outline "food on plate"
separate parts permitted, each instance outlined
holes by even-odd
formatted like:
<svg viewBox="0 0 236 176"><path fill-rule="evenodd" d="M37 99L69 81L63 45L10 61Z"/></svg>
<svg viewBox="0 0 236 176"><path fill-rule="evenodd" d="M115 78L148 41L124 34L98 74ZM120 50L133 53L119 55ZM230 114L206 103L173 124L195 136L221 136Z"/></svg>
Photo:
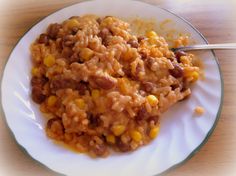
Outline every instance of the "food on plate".
<svg viewBox="0 0 236 176"><path fill-rule="evenodd" d="M62 142L79 152L86 153L94 157L104 157L109 155L111 149L121 152L129 152L149 143L158 136L160 129L160 115L177 102L185 99L191 94L190 85L196 82L199 78L200 69L195 63L195 55L179 51L175 53L170 50L164 38L153 31L149 31L144 35L137 36L132 34L128 23L118 18L110 16L99 18L92 15L81 16L74 16L61 23L53 23L49 25L46 31L39 36L31 46L31 52L33 65L31 82L32 90L32 99L40 105L40 110L44 113L47 120L46 133L49 138Z"/></svg>
<svg viewBox="0 0 236 176"><path fill-rule="evenodd" d="M197 115L201 115L204 114L205 110L203 107L199 106L197 106L194 110Z"/></svg>

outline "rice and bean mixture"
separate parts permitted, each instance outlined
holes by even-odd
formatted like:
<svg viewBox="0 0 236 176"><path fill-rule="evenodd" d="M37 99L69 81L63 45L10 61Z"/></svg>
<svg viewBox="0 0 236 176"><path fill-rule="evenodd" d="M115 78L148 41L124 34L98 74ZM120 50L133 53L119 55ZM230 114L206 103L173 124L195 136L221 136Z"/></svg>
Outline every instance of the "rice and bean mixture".
<svg viewBox="0 0 236 176"><path fill-rule="evenodd" d="M145 35L139 36L131 35L130 24L115 17L109 16L99 18L92 15L81 16L74 16L63 22L50 24L45 32L41 34L31 46L31 51L33 66L31 83L33 101L40 105L40 110L44 113L47 120L46 133L49 138L62 142L79 152L86 153L93 157L107 157L111 150L122 152L133 151L140 147L149 143L158 136L160 129L160 115L175 103L184 99L191 94L189 86L198 80L200 69L195 63L195 56L181 51L174 53L170 50L165 39L153 31L148 31ZM183 44L179 39L177 43Z"/></svg>

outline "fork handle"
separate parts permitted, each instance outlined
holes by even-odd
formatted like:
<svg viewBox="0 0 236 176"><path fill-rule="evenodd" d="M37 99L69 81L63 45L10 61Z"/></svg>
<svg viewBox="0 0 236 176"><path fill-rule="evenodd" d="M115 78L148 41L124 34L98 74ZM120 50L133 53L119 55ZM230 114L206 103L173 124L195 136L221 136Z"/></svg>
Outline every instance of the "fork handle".
<svg viewBox="0 0 236 176"><path fill-rule="evenodd" d="M195 45L183 47L175 48L175 52L177 50L189 51L192 50L200 50L215 49L221 50L226 49L236 49L236 43L225 43L223 44L209 44Z"/></svg>

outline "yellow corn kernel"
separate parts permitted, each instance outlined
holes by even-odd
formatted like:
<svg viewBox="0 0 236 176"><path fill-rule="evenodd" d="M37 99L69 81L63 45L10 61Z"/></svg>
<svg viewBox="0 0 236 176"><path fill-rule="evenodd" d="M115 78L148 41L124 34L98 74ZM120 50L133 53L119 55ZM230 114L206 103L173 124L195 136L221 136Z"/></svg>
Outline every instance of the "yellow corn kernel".
<svg viewBox="0 0 236 176"><path fill-rule="evenodd" d="M148 95L146 98L148 102L151 106L156 106L158 104L158 100L156 96L152 95Z"/></svg>
<svg viewBox="0 0 236 176"><path fill-rule="evenodd" d="M203 107L199 106L197 106L194 110L197 115L202 115L205 111L205 109Z"/></svg>
<svg viewBox="0 0 236 176"><path fill-rule="evenodd" d="M38 76L40 73L39 69L37 67L33 67L35 68L32 68L31 72L33 76Z"/></svg>
<svg viewBox="0 0 236 176"><path fill-rule="evenodd" d="M135 130L130 133L131 137L134 141L139 142L142 140L142 134L136 130Z"/></svg>
<svg viewBox="0 0 236 176"><path fill-rule="evenodd" d="M84 48L80 51L79 55L80 57L83 61L86 61L90 60L93 56L94 54L93 50L92 50L88 48Z"/></svg>
<svg viewBox="0 0 236 176"><path fill-rule="evenodd" d="M129 80L126 78L123 78L119 79L119 86L120 90L123 94L127 94L129 91L131 86Z"/></svg>
<svg viewBox="0 0 236 176"><path fill-rule="evenodd" d="M154 44L155 47L159 47L162 46L162 42L160 40L159 36L155 36L155 37L148 38L148 41L149 45L153 46Z"/></svg>
<svg viewBox="0 0 236 176"><path fill-rule="evenodd" d="M55 63L55 57L53 55L49 55L45 57L43 63L44 61L44 65L47 65L45 66L50 67L54 65Z"/></svg>
<svg viewBox="0 0 236 176"><path fill-rule="evenodd" d="M150 55L154 57L163 57L163 53L157 48L151 48Z"/></svg>
<svg viewBox="0 0 236 176"><path fill-rule="evenodd" d="M157 41L158 40L154 37L148 39L149 44L154 45L155 45Z"/></svg>
<svg viewBox="0 0 236 176"><path fill-rule="evenodd" d="M85 109L85 103L83 99L77 99L76 98L75 103L80 109Z"/></svg>
<svg viewBox="0 0 236 176"><path fill-rule="evenodd" d="M190 63L189 58L188 60L188 56L182 56L181 55L180 60L181 63L189 65Z"/></svg>
<svg viewBox="0 0 236 176"><path fill-rule="evenodd" d="M192 80L193 82L197 81L199 77L199 73L195 71L192 73L192 77L193 79Z"/></svg>
<svg viewBox="0 0 236 176"><path fill-rule="evenodd" d="M57 101L57 97L52 95L52 96L49 97L47 101L48 106L51 106L55 105L56 101Z"/></svg>
<svg viewBox="0 0 236 176"><path fill-rule="evenodd" d="M146 33L146 35L148 38L152 38L157 36L156 32L152 31L150 31Z"/></svg>
<svg viewBox="0 0 236 176"><path fill-rule="evenodd" d="M189 44L189 36L184 36L182 40L183 45L185 46Z"/></svg>
<svg viewBox="0 0 236 176"><path fill-rule="evenodd" d="M180 40L174 40L174 47L176 47L176 48L184 45L182 43Z"/></svg>
<svg viewBox="0 0 236 176"><path fill-rule="evenodd" d="M113 135L107 135L106 138L107 142L113 144L115 143L115 136Z"/></svg>
<svg viewBox="0 0 236 176"><path fill-rule="evenodd" d="M125 130L125 126L123 125L117 125L112 127L112 132L113 132L115 136L120 136Z"/></svg>
<svg viewBox="0 0 236 176"><path fill-rule="evenodd" d="M122 59L126 61L131 61L135 56L134 49L132 48L127 48L127 51L122 55Z"/></svg>
<svg viewBox="0 0 236 176"><path fill-rule="evenodd" d="M97 99L100 95L100 91L96 89L92 90L92 97L93 99Z"/></svg>
<svg viewBox="0 0 236 176"><path fill-rule="evenodd" d="M193 72L192 70L188 69L188 67L184 67L184 77L191 77L191 76Z"/></svg>
<svg viewBox="0 0 236 176"><path fill-rule="evenodd" d="M78 27L79 26L79 22L75 19L71 19L67 21L65 25L67 28L72 29L74 27Z"/></svg>
<svg viewBox="0 0 236 176"><path fill-rule="evenodd" d="M155 127L151 129L149 135L151 139L157 138L155 137L159 134L160 128L159 127Z"/></svg>

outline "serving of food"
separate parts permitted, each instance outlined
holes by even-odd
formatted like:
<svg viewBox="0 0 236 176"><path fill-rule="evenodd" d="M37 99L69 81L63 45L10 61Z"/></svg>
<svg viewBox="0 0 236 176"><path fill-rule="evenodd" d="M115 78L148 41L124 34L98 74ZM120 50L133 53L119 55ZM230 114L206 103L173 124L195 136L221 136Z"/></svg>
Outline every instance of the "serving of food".
<svg viewBox="0 0 236 176"><path fill-rule="evenodd" d="M214 129L219 118L222 102L223 84L217 59L212 51L173 52L173 48L194 44L207 44L206 39L190 23L173 13L153 5L137 1L128 1L94 0L75 4L57 11L44 18L27 31L18 42L10 55L4 70L1 87L2 105L7 124L17 142L32 158L58 173L70 176L84 175L89 176L103 176L107 175L120 176L126 175L133 176L148 176L160 174L188 160L205 144Z"/></svg>
<svg viewBox="0 0 236 176"><path fill-rule="evenodd" d="M40 110L44 113L47 120L46 131L48 137L66 144L78 152L87 153L94 157L106 157L111 149L121 152L133 151L140 147L149 143L158 136L160 128L160 115L167 110L174 104L186 98L191 94L190 86L199 79L200 69L195 55L179 51L175 53L171 51L164 37L158 35L158 32L146 31L145 35L138 36L133 34L129 23L113 16L97 17L93 15L85 15L83 16L74 16L60 23L53 23L49 25L46 31L39 36L31 46L31 53L33 65L31 82L32 90L32 99L40 105ZM182 36L173 42L178 46L187 44L187 37Z"/></svg>

